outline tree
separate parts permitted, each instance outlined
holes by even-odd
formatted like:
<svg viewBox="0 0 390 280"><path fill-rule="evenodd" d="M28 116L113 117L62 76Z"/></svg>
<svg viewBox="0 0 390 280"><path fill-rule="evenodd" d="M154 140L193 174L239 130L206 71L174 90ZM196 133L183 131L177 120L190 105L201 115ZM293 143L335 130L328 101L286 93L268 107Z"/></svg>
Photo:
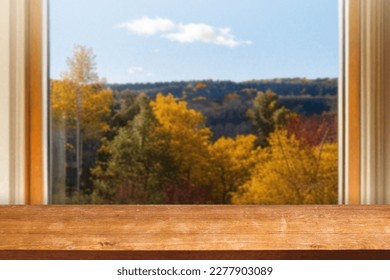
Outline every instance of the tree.
<svg viewBox="0 0 390 280"><path fill-rule="evenodd" d="M285 124L289 112L286 108L282 107L278 104L278 95L271 91L270 89L265 92L258 92L257 96L253 101L253 107L247 111L247 115L251 121L253 126L256 130L258 139L257 144L262 147L268 146L268 138L269 134L275 130L279 126Z"/></svg>
<svg viewBox="0 0 390 280"><path fill-rule="evenodd" d="M337 203L337 174L338 170L337 151L337 143L323 143L319 146L314 147L304 146L296 139L294 135L288 136L286 130L276 130L269 138L269 147L265 148L259 157L257 165L253 171L251 179L241 186L237 192L233 194L232 200L234 204L332 204Z"/></svg>
<svg viewBox="0 0 390 280"><path fill-rule="evenodd" d="M156 133L157 122L149 105L149 100L145 95L141 95L137 100L137 105L139 108L139 112L133 120L129 121L127 125L119 129L117 136L111 141L105 141L104 145L100 148L100 153L106 153L107 158L96 166L93 171L95 189L93 195L93 202L96 203L162 203L165 199L163 191L165 177L169 176L169 170L165 170L169 163L169 154L162 137Z"/></svg>
<svg viewBox="0 0 390 280"><path fill-rule="evenodd" d="M72 57L67 58L68 72L64 72L62 75L63 79L71 81L77 84L92 84L100 82L96 69L95 55L93 54L93 50L84 46L76 45L73 50L73 54Z"/></svg>
<svg viewBox="0 0 390 280"><path fill-rule="evenodd" d="M231 138L222 137L210 146L210 152L211 156L210 160L212 164L213 176L215 179L214 194L217 198L215 202L225 204L232 202L230 200L231 194L237 191L238 187L242 185L250 179L251 172L255 165L257 159L258 149L255 148L256 137L253 135L239 135L235 139Z"/></svg>
<svg viewBox="0 0 390 280"><path fill-rule="evenodd" d="M337 132L338 128L337 123L337 114L331 112L327 112L320 115L313 115L309 117L301 115L295 114L290 115L286 125L286 129L289 135L295 135L302 145L316 146L321 145L321 143L337 143Z"/></svg>
<svg viewBox="0 0 390 280"><path fill-rule="evenodd" d="M110 120L111 130L115 130L113 132L119 128L127 125L128 121L132 120L140 111L140 105L139 107L140 100L146 98L146 94L142 93L133 92L129 90L125 90L120 92L114 92L115 102L113 114Z"/></svg>
<svg viewBox="0 0 390 280"><path fill-rule="evenodd" d="M173 95L170 94L166 96L158 94L155 100L151 102L151 106L156 119L159 124L157 128L158 134L166 140L169 152L172 156L176 171L175 182L172 182L173 192L172 199L175 203L177 201L176 196L178 193L177 187L184 186L191 188L204 185L208 183L209 157L209 151L208 146L210 142L211 134L210 129L205 126L205 117L201 113L187 107L187 103L183 101L176 101Z"/></svg>
<svg viewBox="0 0 390 280"><path fill-rule="evenodd" d="M67 61L69 71L62 74L63 80L59 81L52 81L51 88L51 103L52 113L55 120L64 120L67 130L74 131L75 136L76 176L76 190L80 192L80 182L83 168L82 164L83 160L83 138L87 139L98 138L100 134L109 128L106 122L106 120L110 112L113 101L111 90L106 89L97 74L96 69L95 57L91 49L81 46L75 46L72 57L68 58Z"/></svg>
<svg viewBox="0 0 390 280"><path fill-rule="evenodd" d="M207 191L206 185L210 180L207 173L210 169L208 160L210 136L210 130L204 126L204 118L202 114L187 108L186 102L178 101L171 95L166 96L158 95L154 101L150 101L144 94L144 98L138 98L139 113L124 127L120 128L118 133L112 141L107 141L100 152L107 156L93 171L95 178L95 190L93 196L94 202L151 203L190 203L204 201L203 193Z"/></svg>
<svg viewBox="0 0 390 280"><path fill-rule="evenodd" d="M67 129L76 129L76 124L78 116L77 109L77 90L81 92L83 97L81 106L83 114L81 116L80 124L86 138L96 138L103 132L107 131L109 128L107 121L110 114L113 101L112 93L111 90L105 88L103 84L94 84L79 86L68 80L53 80L51 83L51 109L52 117L56 120L61 119L65 119Z"/></svg>

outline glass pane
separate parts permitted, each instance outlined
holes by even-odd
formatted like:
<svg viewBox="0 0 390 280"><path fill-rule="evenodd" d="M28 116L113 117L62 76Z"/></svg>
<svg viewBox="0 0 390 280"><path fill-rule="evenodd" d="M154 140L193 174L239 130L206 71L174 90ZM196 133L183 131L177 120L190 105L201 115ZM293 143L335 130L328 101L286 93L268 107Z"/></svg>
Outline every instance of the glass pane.
<svg viewBox="0 0 390 280"><path fill-rule="evenodd" d="M338 182L337 149L338 21L338 0L302 0L288 1L276 0L208 1L204 0L185 2L177 0L112 1L104 0L52 0L50 4L51 139L50 144L51 203L193 204L337 204Z"/></svg>

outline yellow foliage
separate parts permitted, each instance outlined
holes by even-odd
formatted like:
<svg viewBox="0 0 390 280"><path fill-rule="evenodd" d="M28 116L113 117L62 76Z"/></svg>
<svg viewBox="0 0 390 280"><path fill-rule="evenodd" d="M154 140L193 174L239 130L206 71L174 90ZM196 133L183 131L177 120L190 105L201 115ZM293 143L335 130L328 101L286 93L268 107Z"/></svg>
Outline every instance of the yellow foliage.
<svg viewBox="0 0 390 280"><path fill-rule="evenodd" d="M51 81L51 89L50 93L51 109L52 116L55 118L59 118L63 117L67 119L75 119L76 115L76 89L75 84L68 80L62 81Z"/></svg>
<svg viewBox="0 0 390 280"><path fill-rule="evenodd" d="M204 170L207 170L208 160L208 147L211 135L210 129L205 126L205 118L202 113L187 108L187 103L184 101L176 101L172 94L166 95L158 94L155 100L150 102L151 107L158 123L157 131L164 139L168 139L171 154L172 154L178 167L183 171L187 180L192 182L202 181L205 177Z"/></svg>
<svg viewBox="0 0 390 280"><path fill-rule="evenodd" d="M337 203L337 143L331 143L324 144L317 147L302 147L299 142L294 136L288 137L286 130L277 130L271 134L269 140L270 146L263 150L257 165L253 171L251 179L244 184L233 196L232 201L235 204L332 204Z"/></svg>
<svg viewBox="0 0 390 280"><path fill-rule="evenodd" d="M67 124L68 128L74 128L75 126L77 115L77 94L81 94L81 126L85 133L86 137L100 131L107 131L109 127L105 120L109 115L113 101L112 91L104 88L99 84L89 84L79 85L69 80L64 80L62 81L52 81L51 86L51 107L54 120L59 119L65 119Z"/></svg>
<svg viewBox="0 0 390 280"><path fill-rule="evenodd" d="M249 179L252 170L256 163L258 151L255 147L256 136L252 135L240 135L235 139L223 137L220 138L210 146L210 150L212 166L216 184L215 188L218 196L221 196L220 203L226 203L230 200L230 196L232 192L236 191L239 186Z"/></svg>

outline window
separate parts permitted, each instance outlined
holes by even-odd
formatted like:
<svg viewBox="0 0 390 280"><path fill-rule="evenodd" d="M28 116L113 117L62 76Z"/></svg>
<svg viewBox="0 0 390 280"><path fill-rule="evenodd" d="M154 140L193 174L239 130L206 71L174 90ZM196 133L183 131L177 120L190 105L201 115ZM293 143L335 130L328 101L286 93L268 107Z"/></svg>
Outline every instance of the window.
<svg viewBox="0 0 390 280"><path fill-rule="evenodd" d="M346 173L340 175L342 179L339 181L344 182L346 178L350 178L346 181L349 191L343 196L347 197L351 196L355 198L350 200L357 204L360 200L359 196L360 190L360 165L359 160L352 159L360 154L360 144L355 140L360 138L352 137L350 138L345 138L345 141L350 141L351 145L347 145L345 151L347 153L339 157L347 160L342 164L347 164ZM357 65L360 60L360 50L359 46L360 34L356 29L357 24L356 23L359 19L359 11L351 11L351 15L357 14L356 19L352 16L350 18L351 23L347 32L351 50L348 54L348 57L344 56L352 65L345 72L347 77L352 76L349 80L349 87L345 84L341 85L350 93L355 92L355 94L359 92L358 79L359 73ZM31 100L37 104L31 107L32 112L29 120L37 126L40 126L40 115L42 114L32 113L39 108L40 100L36 101L35 98L40 95L32 95L35 97ZM350 109L345 112L350 114L348 129L356 131L354 133L350 132L350 133L359 135L360 133L359 123L353 124L353 121L357 120L355 112L351 109ZM41 53L41 42L38 36L40 36L41 32L35 32L31 40L32 44L36 38L38 38L34 52ZM37 180L37 184L26 184L31 186L36 185L40 187L31 189L41 189L42 181L45 176L26 176L33 180ZM40 84L41 80L39 76L37 78L31 79L31 86L40 90L46 83ZM358 103L354 104L357 98L352 98L352 102L347 103L349 107L360 108ZM38 151L29 155L32 157L40 157L42 151ZM37 164L33 173L42 172L38 167L43 164ZM43 145L31 144L33 150L39 149L39 147ZM32 5L31 9L41 10L38 5ZM34 68L29 72L33 75L38 75ZM37 196L42 197L43 196L42 191L37 191ZM39 129L28 130L31 132L42 131ZM40 30L39 26L30 25L34 28ZM41 157L40 159L34 160L35 163L43 160ZM340 102L340 106L345 106L344 102ZM37 139L37 143L41 143L41 139ZM35 57L36 61L37 62L41 61ZM344 127L339 130L344 132ZM350 5L354 7L355 3ZM39 65L39 63L35 63L34 65ZM340 137L344 137L342 133ZM33 135L30 139L34 139ZM348 156L352 156L351 160ZM27 191L27 193L31 193L31 191ZM344 143L344 140L339 142ZM38 199L39 202L42 199ZM37 120L34 121L35 117Z"/></svg>
<svg viewBox="0 0 390 280"><path fill-rule="evenodd" d="M274 257L283 258L288 256L298 258L312 254L318 257L325 252L317 250L346 250L347 257L388 256L388 252L380 251L390 249L388 234L388 206L350 206L346 207L328 206L290 206L256 207L240 206L232 207L226 213L226 207L185 206L168 207L114 206L49 206L35 207L0 207L1 217L11 217L0 221L4 237L0 242L0 256L20 258L58 257L76 250L82 250L73 253L73 258L81 256L76 254L83 254L88 257L97 258L103 251L115 258L127 258L133 256L162 258L168 254L166 250L206 250L206 256L201 251L197 257L225 256L214 252L226 248L226 242L230 245L228 253L237 256L258 257L261 253L269 258L270 250L286 250L281 244L291 244L290 251L271 251ZM38 83L41 79L42 68L40 56L43 44L40 37L41 15L41 1L35 1L29 8L32 9L29 49L30 59L28 66L31 75L27 82L27 127L25 135L28 146L26 150L26 204L44 204L42 146L44 142L42 134L44 124L39 120L42 113L41 106L42 84ZM348 106L350 116L346 131L346 169L345 175L349 189L346 198L348 203L358 203L360 199L360 164L351 165L351 161L360 161L360 145L349 145L360 137L360 127L357 116L351 113L353 106L358 112L360 107L350 100L359 96L349 94L344 105ZM360 1L350 1L348 38L355 44L348 44L347 65L352 64L348 71L343 72L350 86L344 85L348 92L359 93L360 75L355 63L360 61L359 32L356 22L361 18L359 10L353 10ZM126 244L116 243L107 235L107 231L114 233L117 229L123 241L126 235L133 238ZM100 218L102 223L111 225L104 233L96 231L96 221ZM262 217L273 217L270 227L278 230L270 232L260 225L267 222ZM269 248L262 243L254 245L252 237L257 240L263 240L261 233L268 237ZM203 212L197 219L199 223L191 224L194 210ZM286 230L289 225L301 229L306 226L307 233ZM172 231L168 233L164 223L157 223L158 218L168 222ZM134 221L146 222L143 228L135 226ZM18 229L21 235L15 234L16 222L22 225ZM143 244L139 237L152 238ZM72 230L78 227L82 229L79 235ZM242 225L237 217L246 217ZM116 214L125 218L121 220L115 220ZM327 251L325 257L332 256L333 251ZM253 210L258 211L255 216L249 217ZM304 245L292 241L305 240ZM314 221L320 223L319 227L313 227ZM221 246L215 243L216 238L222 242ZM233 220L237 228L231 228ZM355 194L351 195L351 189L356 190ZM104 213L104 218L95 216ZM307 213L307 219L301 219ZM161 252L151 252L157 249ZM243 249L252 251L242 252ZM188 236L192 237L184 240Z"/></svg>
<svg viewBox="0 0 390 280"><path fill-rule="evenodd" d="M337 151L338 21L338 0L314 2L309 0L285 3L265 1L234 3L200 1L188 8L178 10L179 0L159 1L148 0L136 5L130 2L90 1L51 1L50 41L51 97L51 186L53 203L196 204L338 204ZM96 17L85 17L92 9ZM102 82L99 77L102 71L106 81Z"/></svg>

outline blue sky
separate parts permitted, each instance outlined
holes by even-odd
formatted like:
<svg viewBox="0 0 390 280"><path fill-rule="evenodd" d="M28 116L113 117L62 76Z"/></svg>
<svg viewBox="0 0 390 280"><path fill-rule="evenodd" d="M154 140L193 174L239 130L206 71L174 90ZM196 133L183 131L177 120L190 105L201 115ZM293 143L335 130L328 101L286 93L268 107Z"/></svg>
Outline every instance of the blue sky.
<svg viewBox="0 0 390 280"><path fill-rule="evenodd" d="M241 81L257 79L297 77L315 78L326 77L338 77L338 0L190 0L50 0L50 28L51 78L58 78L60 73L67 70L66 60L72 53L73 46L77 44L91 47L95 54L99 75L111 83L123 83L211 79Z"/></svg>

